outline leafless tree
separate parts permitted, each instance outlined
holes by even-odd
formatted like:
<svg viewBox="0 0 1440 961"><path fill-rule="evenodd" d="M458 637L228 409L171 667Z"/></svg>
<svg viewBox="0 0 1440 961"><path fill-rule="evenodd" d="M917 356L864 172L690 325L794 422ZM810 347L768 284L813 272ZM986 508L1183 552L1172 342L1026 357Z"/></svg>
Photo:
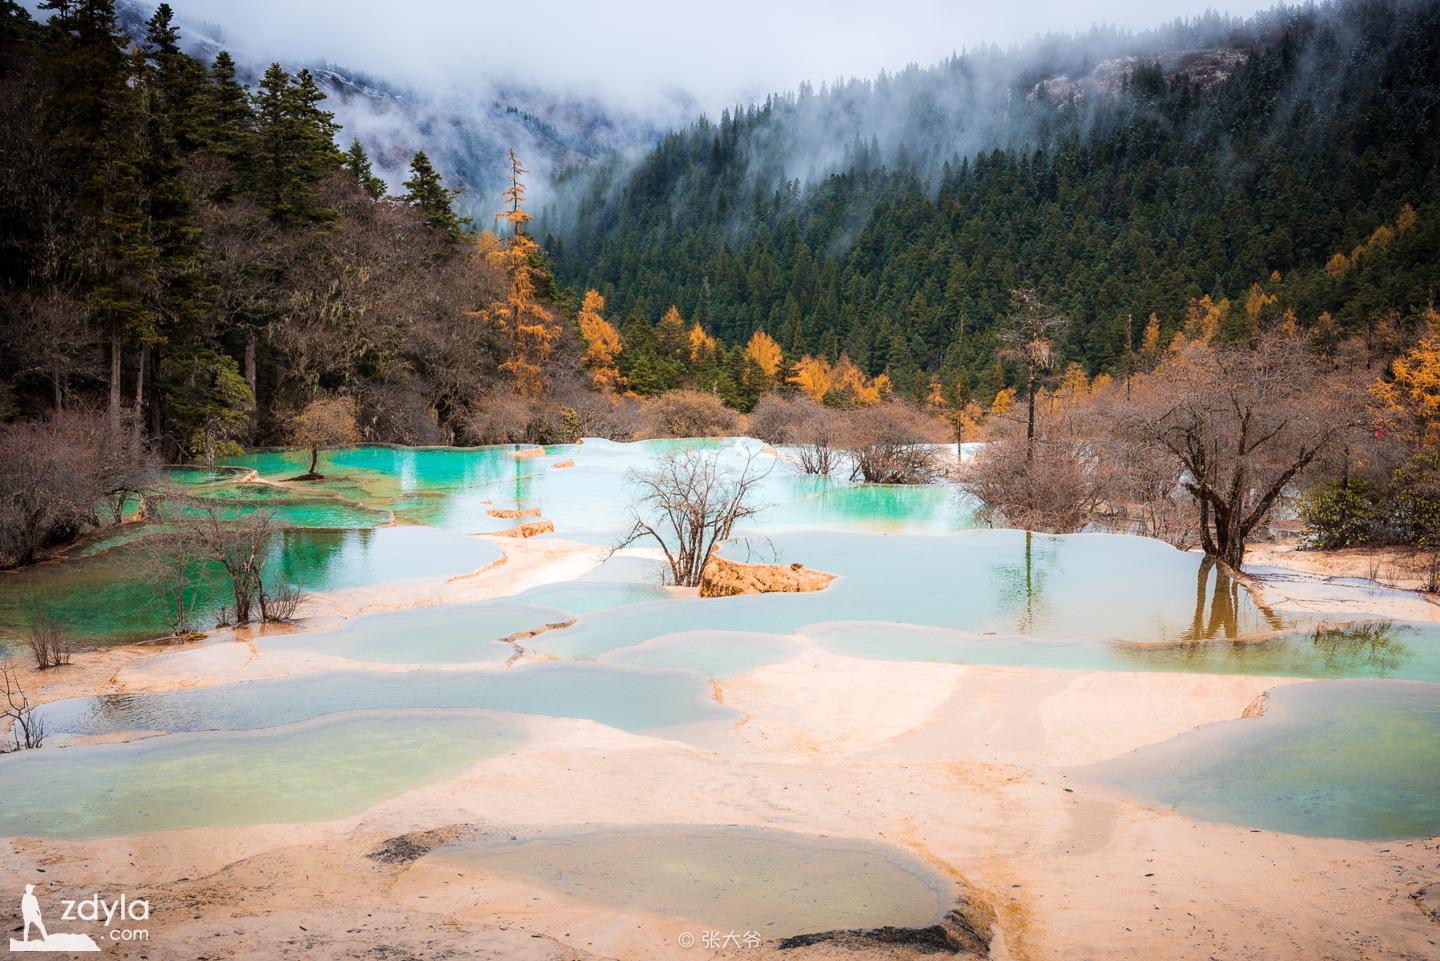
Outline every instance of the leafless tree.
<svg viewBox="0 0 1440 961"><path fill-rule="evenodd" d="M75 647L60 623L47 614L42 614L32 623L26 636L26 642L36 663L37 669L44 670L69 665Z"/></svg>
<svg viewBox="0 0 1440 961"><path fill-rule="evenodd" d="M941 475L940 453L936 443L944 439L947 430L944 424L913 406L894 400L853 409L847 414L844 436L846 449L851 465L851 479L873 483L896 484L929 483Z"/></svg>
<svg viewBox="0 0 1440 961"><path fill-rule="evenodd" d="M749 430L752 435L773 445L792 448L801 472L814 475L829 475L839 472L849 460L845 448L846 413L822 405L803 395L788 396L776 393L763 396L749 418Z"/></svg>
<svg viewBox="0 0 1440 961"><path fill-rule="evenodd" d="M199 591L199 584L209 552L205 526L201 521L181 515L162 529L140 540L137 553L155 590L173 634L182 637L196 632L195 612ZM169 504L172 510L183 507L187 500Z"/></svg>
<svg viewBox="0 0 1440 961"><path fill-rule="evenodd" d="M218 563L227 576L234 600L233 614L236 623L245 624L257 616L262 620L276 619L270 607L276 598L264 580L264 568L269 558L274 538L279 529L274 508L267 506L231 519L224 516L230 506L203 499L185 498L174 501L180 515L176 525L181 533L171 543L178 549L188 551L198 544L203 552L203 559ZM169 569L176 580L166 590L167 596L175 605L172 621L178 627L187 618L185 596L188 565L176 556L169 560Z"/></svg>
<svg viewBox="0 0 1440 961"><path fill-rule="evenodd" d="M763 508L750 502L753 491L774 465L770 457L749 450L738 472L721 465L721 452L684 449L662 454L651 469L633 472L629 479L640 495L632 508L633 528L616 547L615 551L645 539L653 540L662 550L669 568L671 584L689 587L698 586L705 566L721 542L729 538L736 523L754 515ZM764 458L764 467L757 463L757 458Z"/></svg>
<svg viewBox="0 0 1440 961"><path fill-rule="evenodd" d="M0 721L7 721L14 746L8 750L34 749L42 746L45 735L43 716L38 712L37 707L29 702L20 681L18 668L10 658L0 659L0 694L4 698L0 705Z"/></svg>
<svg viewBox="0 0 1440 961"><path fill-rule="evenodd" d="M1195 343L1169 355L1149 377L1127 424L1117 425L1143 444L1150 444L1168 455L1181 471L1181 484L1198 505L1200 540L1204 553L1238 569L1243 561L1246 542L1268 516L1278 500L1318 457L1359 429L1363 408L1356 379L1332 368L1310 350L1302 335L1278 333L1262 335L1254 345L1215 346Z"/></svg>
<svg viewBox="0 0 1440 961"><path fill-rule="evenodd" d="M6 353L18 379L48 383L54 410L65 407L73 380L80 376L93 377L97 374L93 362L98 337L88 321L83 305L62 287L52 287L38 294L17 290L6 291L0 299L0 312L6 320L0 327L0 348Z"/></svg>

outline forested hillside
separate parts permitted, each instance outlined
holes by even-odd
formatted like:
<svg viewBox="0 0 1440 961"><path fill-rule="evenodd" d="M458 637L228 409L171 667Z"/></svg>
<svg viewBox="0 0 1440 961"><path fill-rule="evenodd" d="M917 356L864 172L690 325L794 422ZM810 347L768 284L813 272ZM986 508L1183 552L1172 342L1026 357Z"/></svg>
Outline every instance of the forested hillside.
<svg viewBox="0 0 1440 961"><path fill-rule="evenodd" d="M544 333L546 377L521 392L531 396L549 388L549 350L563 348L562 326L531 294L548 295L548 281L512 256L518 235L473 235L451 207L456 196L423 152L412 157L402 197L387 197L361 145L340 133L315 76L272 65L252 88L238 81L234 61L221 50L206 64L186 54L168 6L160 5L137 43L120 25L113 0L49 0L43 24L6 0L0 3L0 117L5 133L0 179L0 420L103 410L108 448L123 435L169 459L212 458L239 445L284 439L294 414L315 401L342 394L356 404L364 436L415 443L490 439L474 422L493 393L516 394L502 366L536 346L506 325L515 313ZM495 176L512 177L508 162Z"/></svg>
<svg viewBox="0 0 1440 961"><path fill-rule="evenodd" d="M850 357L867 377L884 374L899 392L920 399L938 378L949 395L988 401L1017 374L997 362L997 334L1013 288L1032 287L1071 319L1061 351L1090 372L1121 372L1133 364L1153 318L1162 342L1203 314L1235 340L1288 313L1330 342L1358 330L1387 353L1440 287L1440 4L1432 0L1344 0L1316 7L1278 9L1242 23L1211 16L1136 37L1107 33L1041 42L1008 54L984 48L927 69L771 98L673 134L637 166L575 172L567 186L577 203L546 226L560 283L600 290L623 329L641 389L675 386L653 376L647 329L672 305L726 344L743 345L759 329L776 338L789 359Z"/></svg>

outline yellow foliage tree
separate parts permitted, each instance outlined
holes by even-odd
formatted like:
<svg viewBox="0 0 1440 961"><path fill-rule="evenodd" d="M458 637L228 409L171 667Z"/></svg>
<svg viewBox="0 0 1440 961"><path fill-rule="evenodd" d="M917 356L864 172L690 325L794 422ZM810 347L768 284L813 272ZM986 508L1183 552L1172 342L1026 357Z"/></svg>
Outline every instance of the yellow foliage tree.
<svg viewBox="0 0 1440 961"><path fill-rule="evenodd" d="M697 321L690 330L688 335L690 360L692 364L698 364L712 354L717 348L717 340L712 336L708 335Z"/></svg>
<svg viewBox="0 0 1440 961"><path fill-rule="evenodd" d="M616 361L622 350L622 341L619 333L604 317L605 299L594 289L587 291L577 318L582 336L586 343L586 352L583 359L585 365L591 372L594 386L602 390L615 389L622 384Z"/></svg>
<svg viewBox="0 0 1440 961"><path fill-rule="evenodd" d="M1000 416L1010 413L1015 407L1016 390L1012 386L1000 390L996 395L991 405L990 414Z"/></svg>
<svg viewBox="0 0 1440 961"><path fill-rule="evenodd" d="M930 379L926 401L927 406L937 414L942 414L949 406L943 387L938 378L933 377Z"/></svg>
<svg viewBox="0 0 1440 961"><path fill-rule="evenodd" d="M1419 216L1410 204L1406 202L1403 206L1397 218L1396 226L1399 233L1404 233L1416 225Z"/></svg>
<svg viewBox="0 0 1440 961"><path fill-rule="evenodd" d="M1219 331L1230 308L1229 300L1222 298L1217 304L1209 294L1197 299L1192 299L1188 302L1183 325L1184 336L1190 341L1207 343L1214 338Z"/></svg>
<svg viewBox="0 0 1440 961"><path fill-rule="evenodd" d="M480 313L510 340L509 357L499 366L512 378L516 392L525 397L539 397L547 387L546 366L559 331L545 308L536 297L534 258L538 252L538 246L526 233L525 228L532 218L523 208L525 189L521 176L527 172L513 148L509 153L512 172L510 186L502 193L509 207L497 213L496 218L508 222L512 231L506 241L487 252L488 257L502 268L507 278L507 295ZM483 236L476 249L484 251L487 247Z"/></svg>
<svg viewBox="0 0 1440 961"><path fill-rule="evenodd" d="M662 352L682 358L688 348L688 338L684 319L676 306L672 305L662 316L658 327L657 336Z"/></svg>
<svg viewBox="0 0 1440 961"><path fill-rule="evenodd" d="M821 402L834 384L833 375L830 365L822 358L816 358L806 354L794 365L794 369L787 381L796 386L804 393L817 402Z"/></svg>
<svg viewBox="0 0 1440 961"><path fill-rule="evenodd" d="M864 373L851 361L847 354L842 352L832 370L832 390L839 394L865 402L869 401L864 396L868 386Z"/></svg>
<svg viewBox="0 0 1440 961"><path fill-rule="evenodd" d="M1143 335L1140 349L1142 354L1148 357L1152 357L1158 353L1160 342L1160 321L1156 313L1150 313Z"/></svg>
<svg viewBox="0 0 1440 961"><path fill-rule="evenodd" d="M957 431L960 439L975 437L978 433L982 421L984 417L984 411L978 403L972 400L964 405L957 413Z"/></svg>
<svg viewBox="0 0 1440 961"><path fill-rule="evenodd" d="M757 330L750 339L745 350L746 357L753 361L767 377L773 378L778 375L783 359L783 355L779 342L762 330Z"/></svg>
<svg viewBox="0 0 1440 961"><path fill-rule="evenodd" d="M1350 269L1350 260L1342 253L1335 253L1327 262L1325 268L1328 275L1337 279L1345 274Z"/></svg>
<svg viewBox="0 0 1440 961"><path fill-rule="evenodd" d="M1072 362L1066 369L1056 392L1057 399L1066 404L1071 404L1088 396L1090 389L1090 380L1085 370L1077 363Z"/></svg>
<svg viewBox="0 0 1440 961"><path fill-rule="evenodd" d="M1244 309L1246 321L1252 333L1261 328L1265 321L1271 318L1278 303L1278 295L1268 293L1257 283L1253 283L1248 290Z"/></svg>
<svg viewBox="0 0 1440 961"><path fill-rule="evenodd" d="M883 373L868 381L863 372L843 352L833 366L825 360L806 355L796 364L788 382L797 386L818 403L832 393L853 403L864 404L876 403L890 396L893 388L889 376Z"/></svg>
<svg viewBox="0 0 1440 961"><path fill-rule="evenodd" d="M1371 386L1371 394L1381 407L1387 420L1398 421L1428 445L1440 444L1440 313L1432 307L1426 310L1426 329L1416 346L1392 362L1392 380L1379 379Z"/></svg>

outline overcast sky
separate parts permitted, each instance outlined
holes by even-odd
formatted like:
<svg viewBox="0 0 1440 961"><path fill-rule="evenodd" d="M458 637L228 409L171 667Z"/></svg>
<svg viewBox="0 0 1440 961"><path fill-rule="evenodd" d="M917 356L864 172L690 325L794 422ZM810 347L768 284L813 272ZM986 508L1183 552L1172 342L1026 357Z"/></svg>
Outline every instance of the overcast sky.
<svg viewBox="0 0 1440 961"><path fill-rule="evenodd" d="M1244 15L1273 4L1273 0L1111 0L1079 5L1071 0L722 0L700 3L677 0L506 0L169 0L182 20L211 22L222 28L228 46L291 61L326 60L426 89L465 84L470 77L514 78L643 106L667 89L691 92L708 109L744 96L842 77L866 77L913 62L928 65L959 49L981 43L1016 44L1040 33L1080 31L1098 22L1140 29L1211 8Z"/></svg>

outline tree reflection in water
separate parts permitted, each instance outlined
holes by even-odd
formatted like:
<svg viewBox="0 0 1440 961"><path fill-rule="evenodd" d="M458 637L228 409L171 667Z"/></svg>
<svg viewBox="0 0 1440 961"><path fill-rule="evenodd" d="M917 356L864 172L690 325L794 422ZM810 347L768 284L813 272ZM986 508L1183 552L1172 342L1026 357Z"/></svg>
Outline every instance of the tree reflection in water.
<svg viewBox="0 0 1440 961"><path fill-rule="evenodd" d="M1320 655L1327 670L1333 673L1350 674L1362 671L1382 676L1396 670L1413 652L1399 640L1401 631L1393 622L1366 622L1334 627L1323 625L1316 627L1311 633L1310 642Z"/></svg>

